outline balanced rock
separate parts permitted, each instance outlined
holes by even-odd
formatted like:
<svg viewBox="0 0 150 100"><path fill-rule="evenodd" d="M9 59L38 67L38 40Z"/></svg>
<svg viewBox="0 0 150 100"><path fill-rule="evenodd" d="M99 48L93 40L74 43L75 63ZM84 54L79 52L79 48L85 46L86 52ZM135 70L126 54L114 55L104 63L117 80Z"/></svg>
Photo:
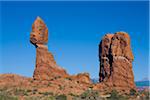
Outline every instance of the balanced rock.
<svg viewBox="0 0 150 100"><path fill-rule="evenodd" d="M43 21L40 17L37 17L37 18L33 24L32 27L32 31L30 35L30 41L34 46L35 44L36 50L36 67L34 72L33 77L35 80L50 80L56 77L63 77L68 76L68 75L65 70L57 65L52 54L48 51L48 47L46 45L48 41L48 29L44 22Z"/></svg>
<svg viewBox="0 0 150 100"><path fill-rule="evenodd" d="M48 29L44 22L43 21L40 17L37 17L37 18L33 24L32 27L32 31L30 35L30 42L35 45L38 44L46 44L48 41Z"/></svg>
<svg viewBox="0 0 150 100"><path fill-rule="evenodd" d="M101 86L102 87L106 86L108 88L119 90L128 91L131 89L135 89L134 77L132 69L133 54L131 49L130 42L130 38L128 34L124 32L118 32L114 34L107 34L105 35L100 43L99 48L99 54L100 66L99 79Z"/></svg>

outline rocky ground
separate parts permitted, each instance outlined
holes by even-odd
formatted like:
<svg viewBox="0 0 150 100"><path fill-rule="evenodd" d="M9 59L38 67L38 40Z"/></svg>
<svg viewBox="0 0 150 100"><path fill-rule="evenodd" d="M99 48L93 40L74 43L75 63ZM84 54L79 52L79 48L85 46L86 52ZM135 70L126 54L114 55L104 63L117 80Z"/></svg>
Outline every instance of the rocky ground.
<svg viewBox="0 0 150 100"><path fill-rule="evenodd" d="M118 100L149 100L148 95L149 97L149 91L147 90L145 90L138 92L134 90L130 90L130 93L128 94L121 94L114 90L110 92L102 92L93 89L94 85L95 84L80 83L77 81L73 80L70 78L66 77L66 79L65 79L58 77L56 79L49 81L37 81L30 78L25 77L13 74L1 74L0 77L0 100Z"/></svg>

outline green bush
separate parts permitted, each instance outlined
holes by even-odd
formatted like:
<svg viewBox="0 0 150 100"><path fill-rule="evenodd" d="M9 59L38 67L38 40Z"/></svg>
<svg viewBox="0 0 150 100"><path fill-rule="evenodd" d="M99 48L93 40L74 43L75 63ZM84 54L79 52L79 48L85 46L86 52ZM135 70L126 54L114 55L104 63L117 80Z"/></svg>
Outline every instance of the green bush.
<svg viewBox="0 0 150 100"><path fill-rule="evenodd" d="M101 100L102 99L99 95L98 91L92 90L86 90L85 92L78 96L74 97L75 100L77 99L78 100L78 99L81 100L79 99L84 100Z"/></svg>
<svg viewBox="0 0 150 100"><path fill-rule="evenodd" d="M111 95L109 98L110 100L114 100L118 99L119 96L117 91L116 90L112 90Z"/></svg>
<svg viewBox="0 0 150 100"><path fill-rule="evenodd" d="M128 98L124 96L117 94L119 93L115 90L112 90L111 95L112 96L108 97L108 100L127 100Z"/></svg>
<svg viewBox="0 0 150 100"><path fill-rule="evenodd" d="M59 85L59 89L62 90L64 89L64 86Z"/></svg>
<svg viewBox="0 0 150 100"><path fill-rule="evenodd" d="M131 89L130 91L130 95L133 95L131 96L136 95L137 95L137 93L135 89Z"/></svg>
<svg viewBox="0 0 150 100"><path fill-rule="evenodd" d="M54 95L53 94L52 92L43 92L45 93L41 93L46 96L50 95Z"/></svg>
<svg viewBox="0 0 150 100"><path fill-rule="evenodd" d="M27 97L25 97L25 100L41 100L41 99L43 100L41 97L38 96L27 96ZM49 100L49 99L46 99L46 100ZM45 100L45 99L44 99ZM50 100L51 100L51 99Z"/></svg>
<svg viewBox="0 0 150 100"><path fill-rule="evenodd" d="M47 100L56 100L55 97L51 96L47 98L49 99Z"/></svg>
<svg viewBox="0 0 150 100"><path fill-rule="evenodd" d="M67 99L66 95L60 95L56 97L56 100L67 100Z"/></svg>
<svg viewBox="0 0 150 100"><path fill-rule="evenodd" d="M6 93L0 93L0 100L18 100L18 98L13 96L11 96Z"/></svg>
<svg viewBox="0 0 150 100"><path fill-rule="evenodd" d="M26 90L20 88L16 88L14 92L14 95L18 96L21 95L28 95Z"/></svg>

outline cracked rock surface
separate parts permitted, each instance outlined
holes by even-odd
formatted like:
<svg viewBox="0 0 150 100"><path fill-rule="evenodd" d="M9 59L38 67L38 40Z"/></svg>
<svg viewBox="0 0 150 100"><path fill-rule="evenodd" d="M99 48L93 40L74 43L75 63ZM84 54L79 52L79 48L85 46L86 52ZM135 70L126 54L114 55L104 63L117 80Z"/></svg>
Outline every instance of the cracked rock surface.
<svg viewBox="0 0 150 100"><path fill-rule="evenodd" d="M100 86L103 87L107 86L107 88L111 88L118 90L122 90L127 91L133 88L135 88L134 77L132 69L132 62L134 58L133 55L130 45L130 38L128 34L124 32L118 32L114 34L107 34L105 35L100 43L99 48L99 54L100 66L99 79L100 83L104 85L105 86Z"/></svg>

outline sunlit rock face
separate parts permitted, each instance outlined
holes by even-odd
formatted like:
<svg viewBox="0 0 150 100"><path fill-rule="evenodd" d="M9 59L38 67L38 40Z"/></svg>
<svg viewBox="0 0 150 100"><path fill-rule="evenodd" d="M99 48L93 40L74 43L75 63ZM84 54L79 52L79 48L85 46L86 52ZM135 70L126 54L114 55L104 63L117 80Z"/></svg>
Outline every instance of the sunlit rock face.
<svg viewBox="0 0 150 100"><path fill-rule="evenodd" d="M40 17L37 17L37 18L33 24L32 27L32 31L30 35L30 39L31 43L35 45L38 44L46 44L48 41L48 29L44 22L43 21Z"/></svg>
<svg viewBox="0 0 150 100"><path fill-rule="evenodd" d="M32 26L32 31L30 35L30 41L36 48L36 64L33 76L34 81L35 80L52 80L58 77L61 78L68 78L68 77L73 80L75 81L79 81L79 83L91 83L91 81L88 73L82 73L75 75L71 75L67 74L67 72L62 68L57 65L52 54L52 53L49 52L48 49L47 45L46 45L48 41L48 30L46 25L43 20L39 17L37 17L37 18L34 22Z"/></svg>
<svg viewBox="0 0 150 100"><path fill-rule="evenodd" d="M132 69L132 62L134 58L133 55L130 44L130 38L128 34L124 32L118 32L114 34L107 34L105 35L100 43L99 48L99 56L100 64L99 81L107 86L118 90L125 90L123 91L129 90L133 88L135 88L134 77Z"/></svg>
<svg viewBox="0 0 150 100"><path fill-rule="evenodd" d="M70 81L74 83L66 85L72 87L72 85L76 84L75 87L79 84L83 84L86 86L83 86L83 90L88 88L91 84L94 90L105 91L110 91L114 89L118 91L122 91L126 92L126 93L130 91L130 89L135 89L134 77L132 69L132 62L134 57L133 56L130 44L130 38L128 34L124 32L118 32L114 34L106 34L101 41L99 45L99 56L100 64L99 79L100 83L94 84L92 84L88 73L82 73L75 75L70 75L62 68L57 65L55 60L52 54L48 50L47 44L48 40L48 31L47 27L44 22L41 18L37 17L35 21L32 26L32 31L30 37L30 41L36 48L36 63L34 72L33 77L34 80L47 80L55 82L55 80L62 85L67 84L64 82L66 82ZM58 78L64 81L60 82L56 79ZM74 87L73 91L79 89L75 88Z"/></svg>
<svg viewBox="0 0 150 100"><path fill-rule="evenodd" d="M46 25L43 20L39 17L37 17L37 18L34 22L32 26L32 31L30 35L30 41L34 46L35 44L36 50L36 67L34 71L33 78L36 80L50 80L56 77L64 77L68 75L65 70L57 65L52 54L52 53L49 52L48 49L47 45L46 45L48 41L48 29Z"/></svg>

